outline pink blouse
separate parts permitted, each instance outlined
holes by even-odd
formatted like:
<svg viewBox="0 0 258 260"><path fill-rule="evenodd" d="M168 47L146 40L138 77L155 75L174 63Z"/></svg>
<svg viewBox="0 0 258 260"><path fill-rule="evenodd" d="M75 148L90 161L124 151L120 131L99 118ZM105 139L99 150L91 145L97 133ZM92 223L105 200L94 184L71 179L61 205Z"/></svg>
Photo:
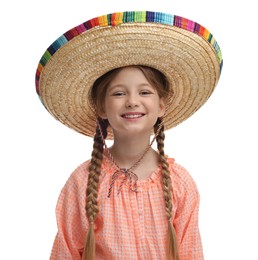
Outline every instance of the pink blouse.
<svg viewBox="0 0 258 260"><path fill-rule="evenodd" d="M96 259L128 260L135 259L165 259L166 244L168 223L165 211L164 196L161 181L161 167L157 168L147 180L138 180L136 183L137 192L131 190L130 182L128 179L123 185L118 195L118 190L122 180L118 179L114 183L110 197L107 196L109 191L112 174L116 171L116 166L105 157L102 164L102 172L100 177L98 199L99 212L95 222L96 254ZM85 197L87 182L89 160L79 166L71 175L61 192L57 203L56 212L58 231L53 246L50 260L77 260L81 259L84 245L85 237L89 225L85 210ZM173 159L168 159L170 169L173 188L173 216L172 220L177 234L180 260L204 260L198 224L199 194L195 183L187 171L181 166L175 163Z"/></svg>

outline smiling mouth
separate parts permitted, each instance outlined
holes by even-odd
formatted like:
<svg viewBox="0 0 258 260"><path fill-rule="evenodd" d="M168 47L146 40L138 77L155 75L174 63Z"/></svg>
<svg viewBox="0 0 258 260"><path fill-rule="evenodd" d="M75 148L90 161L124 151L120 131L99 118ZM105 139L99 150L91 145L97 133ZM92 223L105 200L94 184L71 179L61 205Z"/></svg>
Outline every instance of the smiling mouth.
<svg viewBox="0 0 258 260"><path fill-rule="evenodd" d="M139 118L145 115L146 114L140 113L136 113L138 114L123 114L122 117L128 119L134 119Z"/></svg>

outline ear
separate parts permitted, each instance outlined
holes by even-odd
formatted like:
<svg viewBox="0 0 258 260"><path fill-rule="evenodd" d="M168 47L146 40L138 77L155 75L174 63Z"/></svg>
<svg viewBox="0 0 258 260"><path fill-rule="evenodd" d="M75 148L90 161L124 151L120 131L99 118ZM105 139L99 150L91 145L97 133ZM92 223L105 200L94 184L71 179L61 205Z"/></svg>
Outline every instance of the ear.
<svg viewBox="0 0 258 260"><path fill-rule="evenodd" d="M160 98L159 105L159 112L158 116L161 117L165 114L166 108L166 104L164 98Z"/></svg>
<svg viewBox="0 0 258 260"><path fill-rule="evenodd" d="M107 116L105 111L104 108L101 108L100 112L99 110L98 112L98 116L102 118L103 119L107 119Z"/></svg>

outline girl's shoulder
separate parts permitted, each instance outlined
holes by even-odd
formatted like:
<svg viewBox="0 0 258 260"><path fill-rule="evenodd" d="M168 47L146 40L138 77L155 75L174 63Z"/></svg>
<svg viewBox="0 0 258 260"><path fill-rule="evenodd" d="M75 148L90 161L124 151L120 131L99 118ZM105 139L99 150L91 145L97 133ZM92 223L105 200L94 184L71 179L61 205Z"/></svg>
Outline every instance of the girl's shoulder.
<svg viewBox="0 0 258 260"><path fill-rule="evenodd" d="M90 160L86 160L88 161L85 161L76 167L74 171L72 172L71 176L80 177L85 177L86 175L86 178L89 172L88 168L89 166Z"/></svg>
<svg viewBox="0 0 258 260"><path fill-rule="evenodd" d="M89 170L90 158L79 165L75 169L70 175L67 181L67 185L75 185L82 186L86 187L87 185L89 173ZM101 175L99 176L100 180L101 181L105 175L106 168L108 168L106 164L105 166L104 159L101 168Z"/></svg>
<svg viewBox="0 0 258 260"><path fill-rule="evenodd" d="M172 158L168 158L168 161L170 169L171 177L173 185L174 186L180 187L180 189L197 189L196 184L193 178L187 169L173 159Z"/></svg>
<svg viewBox="0 0 258 260"><path fill-rule="evenodd" d="M75 169L70 175L67 181L65 186L80 186L83 184L87 184L88 176L89 173L88 168L90 161L91 160L86 160L88 161L85 161L76 167Z"/></svg>

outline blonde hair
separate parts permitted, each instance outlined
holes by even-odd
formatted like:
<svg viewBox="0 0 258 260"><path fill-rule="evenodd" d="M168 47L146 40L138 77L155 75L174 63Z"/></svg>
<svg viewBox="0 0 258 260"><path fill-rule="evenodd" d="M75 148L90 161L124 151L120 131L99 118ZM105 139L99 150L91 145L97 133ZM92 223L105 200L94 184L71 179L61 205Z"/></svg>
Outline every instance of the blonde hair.
<svg viewBox="0 0 258 260"><path fill-rule="evenodd" d="M89 229L86 236L84 250L82 258L84 260L95 260L95 246L94 223L99 210L97 201L98 195L99 175L100 177L104 145L103 141L107 136L108 120L104 120L98 117L98 122L94 139L92 155L89 167L89 172L88 183L86 193L86 211L89 222ZM162 122L163 121L159 118L154 126L154 131L156 135L157 146L160 157L160 162L162 166L162 177L164 197L165 201L166 213L168 220L167 258L167 260L179 260L176 237L176 233L172 223L172 194L171 192L172 188L169 167L164 151L164 141L165 137L164 130L164 126L159 127ZM105 74L96 80L92 88L91 95L91 99L95 108L97 113L99 113L103 111L104 100L107 88L112 79L124 68L118 68ZM149 67L136 65L138 66L132 66L141 70L147 79L157 90L159 96L165 98L168 96L169 88L168 82L165 76L157 70Z"/></svg>

